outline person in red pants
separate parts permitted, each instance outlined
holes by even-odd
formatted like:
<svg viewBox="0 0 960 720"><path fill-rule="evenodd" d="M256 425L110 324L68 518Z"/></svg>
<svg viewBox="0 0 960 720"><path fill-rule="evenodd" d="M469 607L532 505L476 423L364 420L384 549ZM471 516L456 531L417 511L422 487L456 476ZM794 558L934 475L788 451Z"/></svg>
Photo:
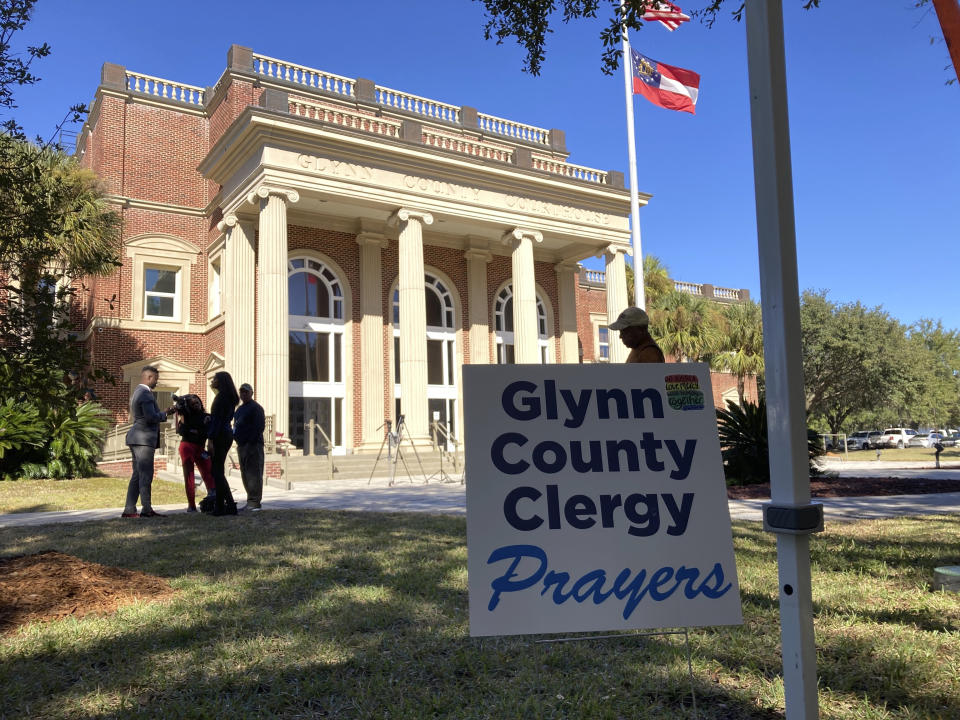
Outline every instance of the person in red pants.
<svg viewBox="0 0 960 720"><path fill-rule="evenodd" d="M177 432L182 438L179 447L179 453L183 470L185 487L188 504L187 512L196 512L195 489L195 468L199 473L209 495L213 493L215 488L215 481L213 476L211 458L204 448L207 437L208 416L205 412L201 400L197 395L189 394L179 399L177 405Z"/></svg>

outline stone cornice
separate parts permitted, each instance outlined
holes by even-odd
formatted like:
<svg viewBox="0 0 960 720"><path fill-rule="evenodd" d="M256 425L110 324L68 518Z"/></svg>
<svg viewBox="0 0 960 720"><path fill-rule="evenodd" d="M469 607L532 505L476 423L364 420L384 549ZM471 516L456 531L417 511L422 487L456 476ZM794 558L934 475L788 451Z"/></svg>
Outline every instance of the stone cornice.
<svg viewBox="0 0 960 720"><path fill-rule="evenodd" d="M75 341L80 342L86 341L95 330L110 328L118 328L124 330L137 330L194 334L204 334L223 322L223 314L207 323L170 324L161 322L141 321L98 315L93 316L85 329L75 337Z"/></svg>
<svg viewBox="0 0 960 720"><path fill-rule="evenodd" d="M122 205L125 208L131 208L173 213L195 217L206 217L207 213L206 209L197 208L150 201L133 198L126 196L110 194L103 197L106 202Z"/></svg>

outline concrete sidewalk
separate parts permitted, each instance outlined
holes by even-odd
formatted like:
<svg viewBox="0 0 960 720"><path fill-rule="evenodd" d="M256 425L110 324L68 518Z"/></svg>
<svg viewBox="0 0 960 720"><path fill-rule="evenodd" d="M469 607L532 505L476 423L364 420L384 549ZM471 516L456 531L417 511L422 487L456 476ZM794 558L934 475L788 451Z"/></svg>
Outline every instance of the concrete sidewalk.
<svg viewBox="0 0 960 720"><path fill-rule="evenodd" d="M459 482L459 476L451 483L398 481L392 488L388 484L388 478L375 478L371 481L355 480L303 483L293 490L285 491L269 487L264 488L263 504L266 511L298 509L323 509L380 512L421 512L452 515L465 515L465 485ZM830 521L945 513L960 514L960 492L924 495L814 499L823 503L826 520ZM114 508L90 510L0 515L0 527L33 526L57 523L112 519L120 520L122 508ZM764 500L729 500L731 518L760 521ZM884 468L882 475L904 477L943 477L960 478L960 467L947 471L901 468ZM871 462L872 471L849 467L849 463L839 473L845 476L877 476L878 467ZM156 506L156 511L167 514L185 514L184 504ZM232 490L240 506L245 494L240 481L230 477ZM155 520L124 520L124 522L163 522L163 518Z"/></svg>

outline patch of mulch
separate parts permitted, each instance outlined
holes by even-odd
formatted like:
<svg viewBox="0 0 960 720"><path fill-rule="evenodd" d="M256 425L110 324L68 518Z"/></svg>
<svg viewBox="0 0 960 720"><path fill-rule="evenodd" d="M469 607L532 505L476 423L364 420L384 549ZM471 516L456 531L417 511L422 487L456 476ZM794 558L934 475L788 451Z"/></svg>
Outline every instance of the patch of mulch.
<svg viewBox="0 0 960 720"><path fill-rule="evenodd" d="M817 498L928 494L954 492L960 492L960 479L914 479L883 477L860 478L852 477L822 477L810 479L811 496ZM770 484L764 484L727 487L728 499L770 499Z"/></svg>
<svg viewBox="0 0 960 720"><path fill-rule="evenodd" d="M24 623L57 619L69 616L80 617L90 614L110 614L125 605L141 599L156 600L171 597L175 592L166 580L142 572L92 563L73 556L54 551L45 551L40 553L0 560L0 635L9 635Z"/></svg>

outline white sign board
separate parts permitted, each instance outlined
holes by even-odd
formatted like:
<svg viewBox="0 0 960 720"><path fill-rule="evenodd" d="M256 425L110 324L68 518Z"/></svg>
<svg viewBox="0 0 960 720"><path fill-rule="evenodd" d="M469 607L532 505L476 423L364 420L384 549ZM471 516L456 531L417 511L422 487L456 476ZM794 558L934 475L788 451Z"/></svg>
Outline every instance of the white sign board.
<svg viewBox="0 0 960 720"><path fill-rule="evenodd" d="M737 624L742 620L730 522L708 366L702 364L471 365L463 366L470 619L471 636Z"/></svg>

